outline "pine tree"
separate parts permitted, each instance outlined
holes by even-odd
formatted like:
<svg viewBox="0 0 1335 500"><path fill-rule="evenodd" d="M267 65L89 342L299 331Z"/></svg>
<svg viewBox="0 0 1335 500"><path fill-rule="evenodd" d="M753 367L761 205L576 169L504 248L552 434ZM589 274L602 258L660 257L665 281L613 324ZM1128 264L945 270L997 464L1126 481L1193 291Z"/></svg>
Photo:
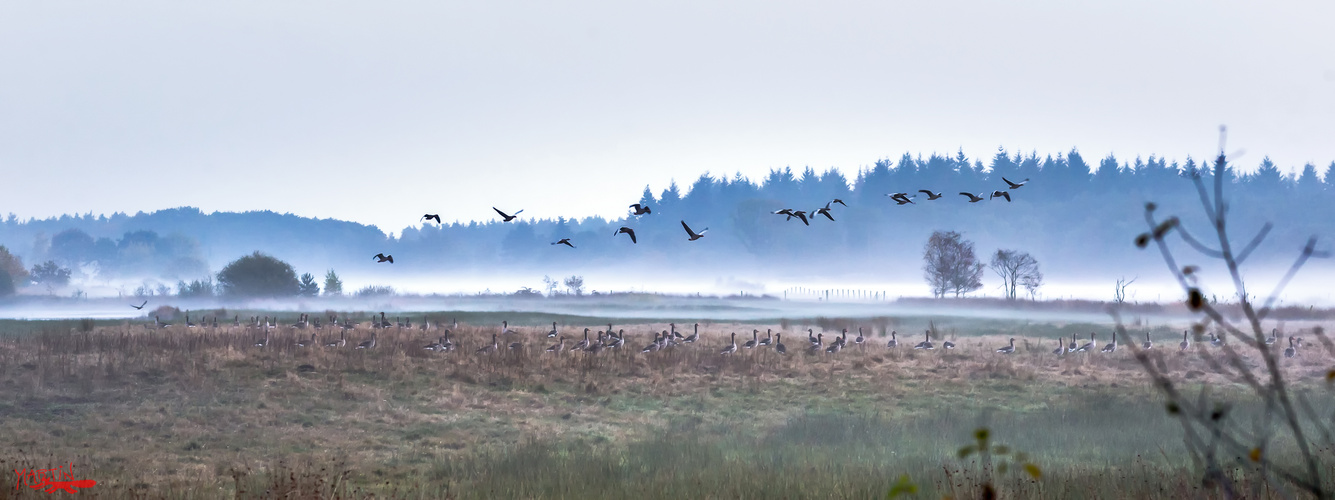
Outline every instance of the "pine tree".
<svg viewBox="0 0 1335 500"><path fill-rule="evenodd" d="M324 285L324 293L327 295L337 296L342 294L343 283L339 277L333 269L329 269L326 275Z"/></svg>

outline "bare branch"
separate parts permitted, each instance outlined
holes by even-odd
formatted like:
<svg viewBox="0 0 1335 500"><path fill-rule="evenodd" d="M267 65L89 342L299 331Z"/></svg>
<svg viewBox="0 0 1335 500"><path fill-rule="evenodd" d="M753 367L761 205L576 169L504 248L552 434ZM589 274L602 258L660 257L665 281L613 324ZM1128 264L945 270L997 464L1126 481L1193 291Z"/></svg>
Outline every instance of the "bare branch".
<svg viewBox="0 0 1335 500"><path fill-rule="evenodd" d="M1250 254L1264 239L1273 227L1272 223L1267 222L1263 226L1252 240L1238 253L1237 260L1240 263L1244 262Z"/></svg>

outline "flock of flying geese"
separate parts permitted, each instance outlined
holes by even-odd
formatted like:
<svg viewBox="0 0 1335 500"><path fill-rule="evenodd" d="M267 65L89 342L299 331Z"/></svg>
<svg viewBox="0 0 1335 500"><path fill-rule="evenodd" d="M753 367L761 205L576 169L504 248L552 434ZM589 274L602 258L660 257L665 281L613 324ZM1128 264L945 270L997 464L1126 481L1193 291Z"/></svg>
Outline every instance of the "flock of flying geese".
<svg viewBox="0 0 1335 500"><path fill-rule="evenodd" d="M804 225L810 225L810 221L822 215L831 221L835 221L831 211L832 204L847 206L845 202L836 198L819 208L809 211L784 208L770 213L787 216L785 220L799 219ZM982 193L976 194L965 192L958 193L969 198L969 202L974 203L988 199L1003 198L1008 202L1012 201L1009 190L1017 189L1029 182L1027 178L1019 182L1013 182L1002 178L1008 186L1007 190L996 190L990 193ZM905 192L885 194L899 205L913 204L917 194L911 195ZM688 237L688 241L695 241L705 237L708 227L696 232L683 220L681 224ZM652 208L647 205L637 203L628 206L632 211L629 216L637 217L652 214ZM629 226L621 226L612 235L626 234L634 245L638 243L635 229ZM491 208L502 217L502 222L510 222L516 219L523 210L509 214L495 207ZM925 189L917 191L926 195L929 202L942 198L944 194ZM378 263L394 263L393 257L382 253L374 256ZM563 245L576 249L570 238L566 237L551 243L551 245ZM442 222L439 214L424 214L420 221L434 220L438 225Z"/></svg>
<svg viewBox="0 0 1335 500"><path fill-rule="evenodd" d="M557 339L543 352L555 353L580 351L593 354L606 350L623 351L627 342L625 329L616 329L609 323L606 330L599 330L591 339L591 328L584 328L582 338L563 335L557 323L553 322L545 337ZM699 323L695 323L690 334L679 333L674 322L669 324L669 329L653 333L653 340L639 349L642 354L650 354L701 341ZM729 343L720 348L719 355L733 355L739 351L767 347L782 355L789 352L782 340L782 333L776 334L767 328L765 337L759 337L759 329L753 329L752 338L738 345L736 332L730 332ZM508 320L501 323L500 329L491 333L491 341L475 349L476 354L489 354L503 351L522 352L525 346L522 331L509 327ZM338 339L321 344L316 333L311 333L309 339L303 334L294 341L295 347L344 347L348 345L347 331L356 329L359 323L329 315L327 325L340 331ZM808 354L836 354L848 347L848 330L844 328L828 342L823 334L807 328L807 344L804 348ZM410 317L389 322L384 312L370 318L371 337L355 345L354 349L373 349L377 346L378 330L396 328L400 331L415 329ZM243 325L247 328L263 330L264 336L256 340L252 346L263 348L271 346L273 331L279 328L274 318L256 316ZM1096 333L1091 331L1089 341L1081 344L1074 335L1067 344L1065 337L1059 338L1053 355L1092 352L1098 347L1095 341ZM421 346L427 351L446 352L459 350L460 346L451 336L451 328L445 328L436 341ZM311 329L323 331L324 327L319 318L311 320L309 315L301 314L297 322L286 326L293 331ZM911 347L917 350L934 350L939 345L932 340L932 329L926 329L924 339ZM1283 353L1286 358L1294 358L1303 341L1301 337L1288 336L1288 347ZM864 348L874 343L865 336L862 327L857 327L857 336L852 339L853 346ZM1110 354L1116 352L1118 347L1117 334L1114 330L1111 343L1105 344L1098 352ZM1016 353L1015 338L1010 338L1008 345L996 349L995 353L1010 354ZM1215 347L1224 347L1224 336L1209 332L1209 345ZM210 327L207 316L198 324L191 322L188 311L185 319L187 328ZM1190 346L1189 331L1184 331L1178 350L1185 353ZM1274 346L1279 340L1278 330L1274 329L1265 341L1266 346ZM885 347L891 349L901 347L893 330ZM425 320L415 327L424 332L440 327ZM1140 349L1151 350L1154 345L1147 330ZM940 347L947 350L955 349L957 344L949 340L941 340ZM155 315L155 327L168 328L171 324L162 322ZM239 316L235 316L232 326L242 327ZM214 329L219 327L216 315L210 324ZM452 328L458 330L458 320L452 320Z"/></svg>

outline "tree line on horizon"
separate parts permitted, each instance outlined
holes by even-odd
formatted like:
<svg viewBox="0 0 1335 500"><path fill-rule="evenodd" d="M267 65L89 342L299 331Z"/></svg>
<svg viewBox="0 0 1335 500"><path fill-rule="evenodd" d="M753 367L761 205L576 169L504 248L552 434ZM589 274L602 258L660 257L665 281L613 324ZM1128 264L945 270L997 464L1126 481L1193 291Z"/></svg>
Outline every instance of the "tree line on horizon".
<svg viewBox="0 0 1335 500"><path fill-rule="evenodd" d="M269 212L207 213L188 207L131 215L72 215L23 221L12 215L0 223L0 243L29 262L54 262L73 271L128 275L142 273L173 281L212 276L209 270L259 249L303 268L324 269L335 267L361 273L381 273L389 280L402 273L503 269L541 274L565 274L595 267L764 272L782 276L879 273L918 276L923 245L935 231L957 231L981 247L1025 251L1043 263L1047 275L1099 272L1089 264L1100 260L1119 261L1120 271L1154 263L1133 252L1127 243L1137 232L1142 204L1149 199L1174 200L1162 205L1177 210L1195 201L1188 175L1212 175L1191 157L1180 163L1153 156L1126 161L1111 155L1090 163L1077 151L1043 157L998 151L987 163L958 154L882 159L848 179L839 169L773 169L761 180L705 173L683 188L674 182L657 193L650 188L611 202L653 206L653 214L612 220L597 217L458 222L405 227L396 238L371 225ZM1314 163L1288 175L1266 157L1252 171L1226 170L1235 199L1259 208L1238 217L1234 224L1258 227L1267 220L1291 220L1273 238L1335 231L1335 219L1310 216L1335 210L1335 161L1320 176ZM836 198L846 201L849 207L834 206L834 223L819 217L808 226L770 212L783 208L811 210ZM1001 178L1030 181L1012 192L1013 202L994 200L972 204L956 193L1007 189ZM945 198L898 207L884 195L921 189L945 193ZM687 243L679 222L712 229L703 241ZM638 245L612 235L623 224L636 228ZM397 264L376 267L369 255L394 253ZM560 238L571 238L577 248L549 245ZM1265 260L1266 250L1259 250L1256 259Z"/></svg>

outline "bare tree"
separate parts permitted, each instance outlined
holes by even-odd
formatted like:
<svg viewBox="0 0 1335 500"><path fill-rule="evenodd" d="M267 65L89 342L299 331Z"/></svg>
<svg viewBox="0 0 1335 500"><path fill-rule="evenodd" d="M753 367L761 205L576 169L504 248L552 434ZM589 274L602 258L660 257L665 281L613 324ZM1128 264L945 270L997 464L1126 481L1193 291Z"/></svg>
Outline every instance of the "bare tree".
<svg viewBox="0 0 1335 500"><path fill-rule="evenodd" d="M981 278L984 266L979 262L975 253L973 243L964 239L960 233L953 231L935 231L925 246L924 257L924 277L932 288L934 297L944 297L947 292L953 292L956 298L982 287Z"/></svg>
<svg viewBox="0 0 1335 500"><path fill-rule="evenodd" d="M573 275L568 277L564 280L564 284L569 290L571 294L581 297L584 289L584 283L582 277Z"/></svg>
<svg viewBox="0 0 1335 500"><path fill-rule="evenodd" d="M1114 302L1119 305L1123 304L1126 300L1126 288L1139 278L1137 276L1128 281L1123 277L1117 281L1114 293Z"/></svg>
<svg viewBox="0 0 1335 500"><path fill-rule="evenodd" d="M1266 223L1248 243L1238 248L1228 234L1227 215L1232 208L1223 197L1227 163L1222 149L1213 166L1213 191L1208 190L1198 171L1191 177L1216 240L1210 244L1196 238L1173 216L1160 220L1155 216L1156 204L1147 203L1144 214L1148 231L1135 238L1137 247L1156 246L1169 270L1184 291L1188 308L1200 317L1193 327L1198 347L1203 333L1212 323L1229 334L1230 342L1218 348L1197 348L1196 354L1211 368L1239 384L1258 400L1263 410L1248 423L1230 411L1234 398L1217 398L1203 385L1198 395L1187 395L1170 373L1162 350L1145 351L1132 343L1127 344L1167 401L1167 412L1181 422L1184 430L1184 442L1208 492L1230 498L1249 495L1239 490L1237 481L1243 478L1283 497L1293 497L1296 489L1320 499L1333 498L1329 485L1321 475L1330 470L1329 453L1315 451L1335 446L1330 418L1317 414L1310 400L1314 392L1292 390L1277 353L1279 348L1268 345L1262 325L1284 288L1310 258L1325 257L1330 253L1316 251L1316 236L1306 242L1293 264L1259 308L1250 297L1239 267L1268 235L1272 224ZM1198 265L1183 265L1165 239L1173 231L1196 253L1189 258L1219 259L1240 300L1241 322L1224 315L1203 295L1199 283L1205 277ZM1311 331L1330 353L1335 353L1335 346L1318 326ZM1297 449L1297 457L1270 454L1271 449ZM1116 308L1112 308L1119 332L1125 332ZM1333 369L1326 380L1335 377ZM1257 490L1249 496L1261 496Z"/></svg>
<svg viewBox="0 0 1335 500"><path fill-rule="evenodd" d="M1042 285L1043 277L1036 259L1026 252L999 249L993 256L989 266L997 275L1003 279L1003 289L1008 300L1013 300L1017 298L1017 290L1021 285L1028 291L1031 298L1036 295L1038 288Z"/></svg>

